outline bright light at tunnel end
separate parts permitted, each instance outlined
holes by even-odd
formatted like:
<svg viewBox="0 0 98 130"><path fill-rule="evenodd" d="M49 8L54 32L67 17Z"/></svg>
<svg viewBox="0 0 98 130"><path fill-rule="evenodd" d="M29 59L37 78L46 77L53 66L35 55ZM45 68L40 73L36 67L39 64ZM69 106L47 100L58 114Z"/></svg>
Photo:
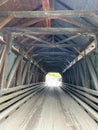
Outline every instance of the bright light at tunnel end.
<svg viewBox="0 0 98 130"><path fill-rule="evenodd" d="M50 72L46 75L45 80L45 86L50 87L61 87L62 85L62 77L59 73L51 72Z"/></svg>

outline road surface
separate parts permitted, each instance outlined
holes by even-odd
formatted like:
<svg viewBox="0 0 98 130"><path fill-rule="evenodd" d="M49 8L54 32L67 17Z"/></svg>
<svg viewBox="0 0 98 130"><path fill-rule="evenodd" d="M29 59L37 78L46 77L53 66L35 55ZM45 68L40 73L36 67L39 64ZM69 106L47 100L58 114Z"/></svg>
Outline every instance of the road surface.
<svg viewBox="0 0 98 130"><path fill-rule="evenodd" d="M27 102L18 109L10 116L6 119L4 121L0 122L0 130L98 130L98 124L85 112L81 106L66 93L63 92L60 88L56 87L52 88L53 87L46 87L44 90L39 93L35 95Z"/></svg>

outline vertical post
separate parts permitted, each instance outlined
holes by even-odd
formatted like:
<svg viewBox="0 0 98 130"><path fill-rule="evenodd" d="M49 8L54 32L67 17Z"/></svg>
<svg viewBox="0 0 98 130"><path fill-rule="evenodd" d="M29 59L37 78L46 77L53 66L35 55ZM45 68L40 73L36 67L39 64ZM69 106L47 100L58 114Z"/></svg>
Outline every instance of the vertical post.
<svg viewBox="0 0 98 130"><path fill-rule="evenodd" d="M22 80L22 84L26 83L25 82L25 80L28 69L30 62L28 61L25 65L23 71Z"/></svg>
<svg viewBox="0 0 98 130"><path fill-rule="evenodd" d="M12 84L13 79L18 67L21 60L21 56L18 56L15 62L9 75L8 78L7 84L7 88L9 88Z"/></svg>
<svg viewBox="0 0 98 130"><path fill-rule="evenodd" d="M96 62L95 65L97 73L98 73L98 66L97 62L98 54L98 32L95 36L94 34L95 38L96 46L95 58Z"/></svg>
<svg viewBox="0 0 98 130"><path fill-rule="evenodd" d="M85 87L85 79L84 74L82 68L83 70L82 66L83 67L81 63L79 63L80 76L82 82L82 86Z"/></svg>
<svg viewBox="0 0 98 130"><path fill-rule="evenodd" d="M23 64L23 57L21 57L19 65L17 70L16 77L16 86L23 84L22 83L22 76Z"/></svg>
<svg viewBox="0 0 98 130"><path fill-rule="evenodd" d="M79 77L80 79L79 73L80 75L79 70L79 64L78 66L79 62L78 61L78 64L76 66L76 84L79 85Z"/></svg>
<svg viewBox="0 0 98 130"><path fill-rule="evenodd" d="M33 82L36 83L36 72L37 68L35 64L34 67L34 71Z"/></svg>
<svg viewBox="0 0 98 130"><path fill-rule="evenodd" d="M88 68L93 81L94 86L97 91L98 89L98 78L96 74L92 64L90 60L89 59L88 57L87 62Z"/></svg>
<svg viewBox="0 0 98 130"><path fill-rule="evenodd" d="M2 45L2 49L0 59L0 74L1 72L1 71L3 67L5 59L6 52L7 46L6 45Z"/></svg>
<svg viewBox="0 0 98 130"><path fill-rule="evenodd" d="M7 86L7 74L8 60L8 56L10 52L12 44L12 37L11 33L5 32L4 36L6 36L4 38L6 42L7 43L5 49L6 47L5 52L5 54L3 66L2 70L1 79L0 78L1 82L0 80L1 85L1 89L8 87Z"/></svg>
<svg viewBox="0 0 98 130"><path fill-rule="evenodd" d="M84 50L84 68L85 80L85 87L88 87L88 78L87 65L87 61L86 52Z"/></svg>
<svg viewBox="0 0 98 130"><path fill-rule="evenodd" d="M96 44L96 52L98 55L98 34L94 35L94 36Z"/></svg>
<svg viewBox="0 0 98 130"><path fill-rule="evenodd" d="M37 82L38 70L37 66L36 65L35 74L35 84Z"/></svg>
<svg viewBox="0 0 98 130"><path fill-rule="evenodd" d="M30 79L30 69L31 63L29 62L27 73L26 78L26 84L28 84Z"/></svg>
<svg viewBox="0 0 98 130"><path fill-rule="evenodd" d="M32 64L31 67L30 74L29 83L32 83L33 73L34 66Z"/></svg>

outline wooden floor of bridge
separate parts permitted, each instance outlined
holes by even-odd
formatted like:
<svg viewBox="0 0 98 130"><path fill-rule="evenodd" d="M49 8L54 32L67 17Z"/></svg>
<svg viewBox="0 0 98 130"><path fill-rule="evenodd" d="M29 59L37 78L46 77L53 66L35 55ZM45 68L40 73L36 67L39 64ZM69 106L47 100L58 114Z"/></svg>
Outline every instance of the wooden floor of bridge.
<svg viewBox="0 0 98 130"><path fill-rule="evenodd" d="M60 88L56 87L52 88L53 87L45 87L43 90L35 95L29 100L19 108L10 116L6 119L1 122L0 123L0 130L98 130L98 125L88 114L78 103Z"/></svg>

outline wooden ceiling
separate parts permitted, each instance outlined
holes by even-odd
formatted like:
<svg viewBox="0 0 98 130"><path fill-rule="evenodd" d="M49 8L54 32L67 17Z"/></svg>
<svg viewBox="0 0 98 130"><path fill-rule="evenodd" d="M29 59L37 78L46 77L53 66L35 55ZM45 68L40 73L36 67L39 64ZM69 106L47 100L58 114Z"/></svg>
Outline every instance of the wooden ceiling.
<svg viewBox="0 0 98 130"><path fill-rule="evenodd" d="M43 59L40 61L44 61L41 63L45 68L44 63L47 67L47 63L48 63L48 67L52 65L55 66L55 62L57 63L58 61L58 66L60 66L60 70L62 71L67 64L71 62L74 58L72 55L78 56L78 55L90 42L92 38L92 36L88 34L97 32L96 24L98 20L98 11L82 11L80 10L76 11L66 5L67 0L63 1L59 0L1 0L0 3L0 29L6 29L11 32L15 32L17 34L14 39L14 43L18 45L24 49L29 54L34 56L34 52L36 54L34 58L35 58L35 60L39 61L39 59ZM63 6L63 10L62 10L60 6ZM54 58L54 62L53 59L51 61L51 57ZM59 58L57 54L61 55ZM65 57L65 62L64 60L62 57ZM91 21L91 20L96 20L92 22ZM58 58L55 59L56 55ZM61 65L60 62L60 58L61 60ZM45 57L50 56L47 58ZM89 18L90 20L87 19ZM50 57L50 62L49 60Z"/></svg>

